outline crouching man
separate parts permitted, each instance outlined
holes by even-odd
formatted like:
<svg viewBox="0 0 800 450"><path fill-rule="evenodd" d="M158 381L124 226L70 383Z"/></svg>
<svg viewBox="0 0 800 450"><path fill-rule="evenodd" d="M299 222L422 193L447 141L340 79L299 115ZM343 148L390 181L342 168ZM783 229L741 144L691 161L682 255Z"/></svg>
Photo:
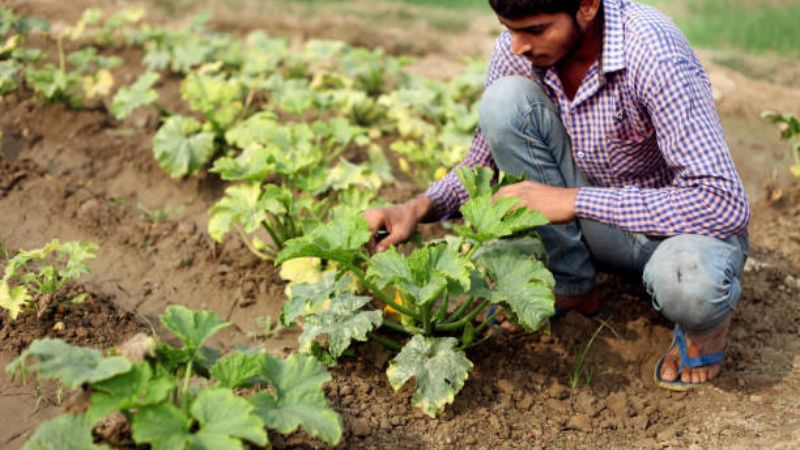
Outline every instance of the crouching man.
<svg viewBox="0 0 800 450"><path fill-rule="evenodd" d="M592 315L600 306L595 276L598 270L639 276L652 296L652 306L675 324L673 344L656 366L655 381L664 388L682 390L713 379L720 372L730 321L741 292L739 278L748 253L747 230L750 212L747 198L725 142L708 77L684 36L667 18L654 9L629 0L489 0L505 30L497 40L491 56L480 111L480 124L468 154L459 167L481 165L528 177L526 181L505 187L497 195L520 198L524 205L543 212L553 224L539 228L556 282L557 308ZM378 252L407 239L421 222L431 222L454 214L467 197L454 171L430 187L424 195L403 204L365 212L371 231L388 230L388 236L377 245Z"/></svg>

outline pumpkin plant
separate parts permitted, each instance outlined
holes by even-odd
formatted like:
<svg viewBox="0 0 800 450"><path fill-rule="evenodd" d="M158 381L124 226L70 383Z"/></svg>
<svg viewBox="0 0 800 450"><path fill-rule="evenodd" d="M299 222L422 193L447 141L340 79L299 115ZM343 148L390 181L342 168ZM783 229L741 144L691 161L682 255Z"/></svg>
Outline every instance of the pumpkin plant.
<svg viewBox="0 0 800 450"><path fill-rule="evenodd" d="M304 236L287 242L275 261L279 263L299 258L315 257L335 264L339 271L324 274L319 282L295 285L283 307L281 320L288 326L302 318L303 331L299 338L301 350L310 352L321 345L335 360L355 341L374 340L397 352L387 371L390 383L397 390L412 378L416 378L416 391L411 402L432 417L438 415L462 387L472 366L463 351L485 339L483 332L501 311L486 314L491 305L500 305L510 319L530 331L540 328L554 314L553 277L541 260L545 254L541 240L531 230L548 222L542 214L519 205L518 198L492 199L499 186L515 179L502 174L498 183L492 184L493 172L487 168L461 168L457 174L471 198L460 208L465 223L455 228L456 236L426 242L406 255L395 249L369 256L363 248L372 236L362 216L345 213L335 214L332 222L319 226Z"/></svg>

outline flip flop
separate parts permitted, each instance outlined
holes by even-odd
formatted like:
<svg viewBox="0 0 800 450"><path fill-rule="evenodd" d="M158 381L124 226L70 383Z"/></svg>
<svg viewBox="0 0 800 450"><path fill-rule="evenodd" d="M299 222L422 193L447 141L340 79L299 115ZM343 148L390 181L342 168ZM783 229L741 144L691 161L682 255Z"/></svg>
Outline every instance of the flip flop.
<svg viewBox="0 0 800 450"><path fill-rule="evenodd" d="M715 364L721 364L724 359L725 354L725 350L718 352L705 354L698 357L689 357L688 354L686 337L681 327L676 325L673 331L673 341L670 347L657 363L654 372L654 380L656 385L664 389L675 391L687 391L698 387L706 383L685 383L680 380L681 371L684 367L697 368ZM680 363L678 369L677 377L675 381L667 381L661 378L661 369L667 355L672 351L676 345L679 350Z"/></svg>

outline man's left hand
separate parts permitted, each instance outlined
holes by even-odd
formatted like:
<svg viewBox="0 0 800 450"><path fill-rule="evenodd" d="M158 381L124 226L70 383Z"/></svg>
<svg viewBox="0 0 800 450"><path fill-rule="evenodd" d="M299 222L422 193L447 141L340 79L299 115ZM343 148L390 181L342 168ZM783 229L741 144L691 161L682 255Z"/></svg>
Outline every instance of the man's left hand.
<svg viewBox="0 0 800 450"><path fill-rule="evenodd" d="M501 197L515 197L521 199L521 204L531 209L540 211L548 218L551 223L566 223L575 219L575 203L578 192L578 188L568 188L556 187L530 181L525 181L503 187L495 194L494 199Z"/></svg>

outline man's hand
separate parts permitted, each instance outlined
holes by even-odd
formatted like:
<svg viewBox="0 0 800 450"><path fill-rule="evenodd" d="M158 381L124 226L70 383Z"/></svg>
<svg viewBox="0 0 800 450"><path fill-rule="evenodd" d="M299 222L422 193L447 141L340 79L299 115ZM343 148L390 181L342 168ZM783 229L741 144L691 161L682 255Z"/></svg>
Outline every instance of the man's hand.
<svg viewBox="0 0 800 450"><path fill-rule="evenodd" d="M433 204L431 199L426 197L419 197L408 202L390 207L369 209L365 213L365 218L373 235L380 230L386 230L389 234L378 243L373 237L368 245L370 252L381 252L387 250L390 246L401 243L408 239L414 232L418 223L422 222L432 209Z"/></svg>
<svg viewBox="0 0 800 450"><path fill-rule="evenodd" d="M494 198L505 197L515 197L521 199L521 204L531 209L540 211L548 218L551 223L566 223L575 219L575 204L578 188L567 188L555 187L530 181L525 181L503 187L495 194Z"/></svg>

